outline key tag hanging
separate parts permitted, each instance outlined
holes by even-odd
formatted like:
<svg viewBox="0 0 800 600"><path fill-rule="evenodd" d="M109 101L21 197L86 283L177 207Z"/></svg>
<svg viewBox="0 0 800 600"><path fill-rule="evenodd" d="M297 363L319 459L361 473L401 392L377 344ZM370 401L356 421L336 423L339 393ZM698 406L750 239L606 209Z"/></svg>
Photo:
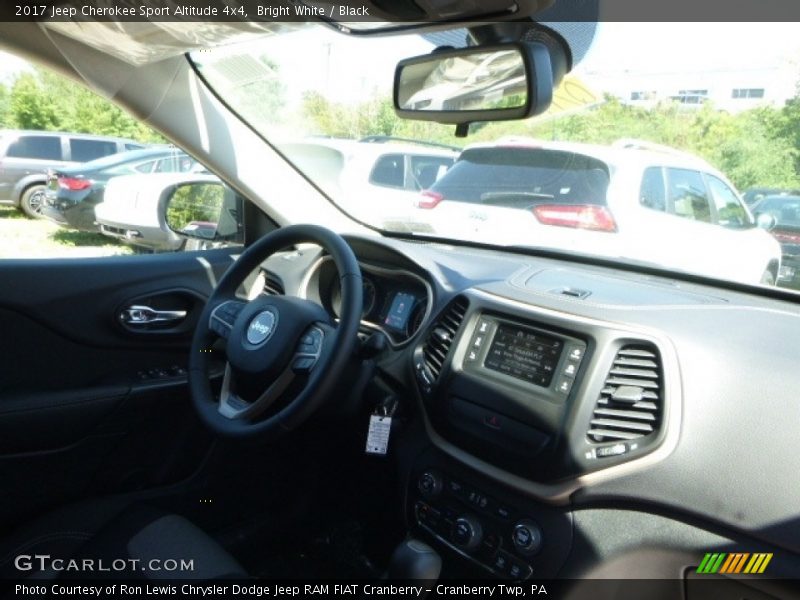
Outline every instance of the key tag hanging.
<svg viewBox="0 0 800 600"><path fill-rule="evenodd" d="M370 417L365 453L375 455L384 456L387 454L391 430L392 418L386 404L376 407L376 411Z"/></svg>

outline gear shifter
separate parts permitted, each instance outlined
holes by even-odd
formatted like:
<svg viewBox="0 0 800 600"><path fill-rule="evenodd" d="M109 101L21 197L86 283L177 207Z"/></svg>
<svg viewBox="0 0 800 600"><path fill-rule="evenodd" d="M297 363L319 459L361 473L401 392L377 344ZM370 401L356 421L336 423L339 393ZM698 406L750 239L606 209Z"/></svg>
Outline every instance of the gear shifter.
<svg viewBox="0 0 800 600"><path fill-rule="evenodd" d="M439 579L442 563L441 558L435 550L423 542L412 538L404 541L396 548L391 558L386 577L391 580L426 580L432 583Z"/></svg>

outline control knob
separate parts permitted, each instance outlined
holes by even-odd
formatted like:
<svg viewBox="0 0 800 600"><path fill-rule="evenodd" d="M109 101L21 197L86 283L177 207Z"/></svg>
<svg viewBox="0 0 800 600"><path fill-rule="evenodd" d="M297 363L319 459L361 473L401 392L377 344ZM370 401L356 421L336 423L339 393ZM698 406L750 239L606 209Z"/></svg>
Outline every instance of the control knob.
<svg viewBox="0 0 800 600"><path fill-rule="evenodd" d="M429 470L422 473L417 483L420 493L424 496L429 497L433 497L437 495L441 492L443 486L442 477L437 471Z"/></svg>
<svg viewBox="0 0 800 600"><path fill-rule="evenodd" d="M533 521L529 519L522 519L515 524L512 533L512 542L516 550L521 554L528 556L535 554L541 548L542 542L542 532L540 527Z"/></svg>
<svg viewBox="0 0 800 600"><path fill-rule="evenodd" d="M452 538L454 543L458 546L466 550L472 550L478 547L482 541L483 533L481 525L479 521L473 517L469 516L462 516L457 519L453 526L453 533Z"/></svg>

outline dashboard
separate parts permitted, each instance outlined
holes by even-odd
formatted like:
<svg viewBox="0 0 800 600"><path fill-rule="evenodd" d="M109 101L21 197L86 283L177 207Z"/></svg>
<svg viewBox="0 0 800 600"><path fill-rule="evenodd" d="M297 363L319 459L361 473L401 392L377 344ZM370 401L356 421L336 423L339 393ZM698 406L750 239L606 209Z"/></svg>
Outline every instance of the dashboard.
<svg viewBox="0 0 800 600"><path fill-rule="evenodd" d="M377 387L405 405L403 433L392 442L405 490L400 501L409 530L498 577L517 579L559 576L588 576L611 556L643 557L641 544L672 548L666 561L648 563L649 576L675 578L675 567L715 549L776 552L770 569L775 578L800 574L800 497L794 484L800 468L797 391L800 387L800 312L791 300L754 295L732 285L726 288L647 273L545 257L396 240L350 237L349 241L363 269L365 305L363 320L364 332L382 332L391 343L376 360ZM338 299L335 269L329 260L312 253L302 257L300 294L319 302L335 317Z"/></svg>

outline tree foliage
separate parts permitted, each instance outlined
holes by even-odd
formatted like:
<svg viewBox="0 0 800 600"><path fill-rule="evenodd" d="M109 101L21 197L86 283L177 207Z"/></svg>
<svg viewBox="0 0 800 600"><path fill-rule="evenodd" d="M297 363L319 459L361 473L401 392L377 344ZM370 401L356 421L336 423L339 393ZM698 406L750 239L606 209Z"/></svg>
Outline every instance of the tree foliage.
<svg viewBox="0 0 800 600"><path fill-rule="evenodd" d="M13 128L43 130L59 130L130 138L145 142L164 142L163 137L108 100L97 95L86 88L63 77L42 69L23 73L16 76L9 91L5 86L0 86L0 126Z"/></svg>
<svg viewBox="0 0 800 600"><path fill-rule="evenodd" d="M542 139L608 144L622 138L633 138L661 144L701 156L727 175L740 190L754 186L800 188L800 95L781 108L764 107L733 114L718 110L708 103L698 109L691 109L669 102L647 109L627 105L612 97L606 97L600 105L578 114L493 123L473 124L467 143L495 140L503 136L526 136ZM453 136L454 127L429 122L402 120L396 116L388 99L371 99L357 105L333 104L315 91L304 95L303 116L312 120L318 133L334 137L358 138L370 135L389 135L445 143L461 146L466 142Z"/></svg>
<svg viewBox="0 0 800 600"><path fill-rule="evenodd" d="M217 223L222 209L225 191L223 185L218 183L192 183L181 185L176 189L168 205L166 219L171 228L178 231L182 230L188 225L193 222Z"/></svg>

